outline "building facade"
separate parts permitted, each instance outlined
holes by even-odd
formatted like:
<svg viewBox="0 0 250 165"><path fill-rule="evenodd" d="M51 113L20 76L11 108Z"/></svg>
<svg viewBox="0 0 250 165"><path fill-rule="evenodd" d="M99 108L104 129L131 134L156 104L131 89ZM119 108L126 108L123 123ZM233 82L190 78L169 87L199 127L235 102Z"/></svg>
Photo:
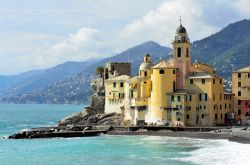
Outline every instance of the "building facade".
<svg viewBox="0 0 250 165"><path fill-rule="evenodd" d="M234 110L235 118L238 123L239 124L246 125L250 125L250 66L248 67L233 71L232 74L232 92L235 94L234 99Z"/></svg>
<svg viewBox="0 0 250 165"><path fill-rule="evenodd" d="M105 79L105 112L108 113L114 112L124 114L124 124L129 125L136 125L140 124L178 126L213 126L226 125L232 122L233 118L233 98L231 93L224 93L223 78L217 75L215 69L211 66L204 64L191 64L190 43L185 27L180 24L176 31L172 45L173 45L173 58L170 60L163 60L154 65L149 54L145 55L142 63L139 68L138 76L131 77L130 75L119 75Z"/></svg>

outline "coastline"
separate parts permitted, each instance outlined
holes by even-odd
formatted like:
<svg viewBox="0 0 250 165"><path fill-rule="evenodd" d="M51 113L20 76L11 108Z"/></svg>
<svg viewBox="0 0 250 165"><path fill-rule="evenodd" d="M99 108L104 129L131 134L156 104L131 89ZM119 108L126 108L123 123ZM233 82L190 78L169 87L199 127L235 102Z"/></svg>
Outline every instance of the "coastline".
<svg viewBox="0 0 250 165"><path fill-rule="evenodd" d="M12 135L7 138L12 139L23 139L46 138L55 138L59 137L63 138L76 137L81 137L98 136L102 134L113 135L117 135L140 136L158 136L179 137L183 137L201 139L225 139L230 141L235 142L246 144L250 144L250 129L246 127L229 128L223 127L208 127L204 128L186 127L188 128L182 127L150 126L144 126L143 128L138 126L131 127L121 126L96 126L76 125L72 126L68 127L47 127L35 128L28 130Z"/></svg>
<svg viewBox="0 0 250 165"><path fill-rule="evenodd" d="M106 134L111 135L120 135L139 136L159 136L178 137L182 137L200 139L223 139L244 144L250 144L250 137L244 137L237 135L232 135L228 133L223 133L205 132L193 132L185 131L167 132L161 132L155 131L143 132L125 131L110 131ZM249 133L250 135L250 131L248 131Z"/></svg>

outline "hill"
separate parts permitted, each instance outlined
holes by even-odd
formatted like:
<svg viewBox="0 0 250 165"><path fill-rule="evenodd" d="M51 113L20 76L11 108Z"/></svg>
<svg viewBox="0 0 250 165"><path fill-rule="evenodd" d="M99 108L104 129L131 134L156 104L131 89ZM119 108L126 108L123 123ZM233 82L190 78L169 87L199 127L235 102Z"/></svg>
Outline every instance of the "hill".
<svg viewBox="0 0 250 165"><path fill-rule="evenodd" d="M71 76L80 72L97 61L98 60L89 60L91 61L79 62L67 62L48 69L42 70L36 70L27 72L12 76L0 76L0 96L11 96L18 95L26 93L30 93L35 92L47 86L52 83L65 79L70 76Z"/></svg>
<svg viewBox="0 0 250 165"><path fill-rule="evenodd" d="M220 31L208 37L198 41L192 43L191 51L192 59L197 61L204 62L213 66L218 70L220 75L227 79L231 79L231 70L241 68L250 65L249 59L250 57L250 20L244 20L230 24L226 27Z"/></svg>

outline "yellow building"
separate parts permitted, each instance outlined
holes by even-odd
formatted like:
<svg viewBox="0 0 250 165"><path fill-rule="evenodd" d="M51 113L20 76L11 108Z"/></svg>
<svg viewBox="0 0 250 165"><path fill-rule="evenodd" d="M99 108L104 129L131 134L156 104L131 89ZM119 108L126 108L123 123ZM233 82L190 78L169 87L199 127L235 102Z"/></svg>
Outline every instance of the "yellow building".
<svg viewBox="0 0 250 165"><path fill-rule="evenodd" d="M173 42L173 59L169 60L163 60L153 66L150 55L146 55L143 62L140 66L139 71L139 76L132 77L123 75L108 79L105 82L105 112L108 113L112 112L121 113L124 115L124 124L131 125L145 124L152 125L186 126L215 126L228 124L233 119L231 114L233 106L232 95L233 94L224 92L223 79L217 75L215 69L209 65L196 63L197 64L191 64L190 43L186 30L181 24L177 29Z"/></svg>
<svg viewBox="0 0 250 165"><path fill-rule="evenodd" d="M234 99L234 112L236 120L239 123L237 124L250 125L250 65L249 67L243 68L232 72L232 92L235 94Z"/></svg>

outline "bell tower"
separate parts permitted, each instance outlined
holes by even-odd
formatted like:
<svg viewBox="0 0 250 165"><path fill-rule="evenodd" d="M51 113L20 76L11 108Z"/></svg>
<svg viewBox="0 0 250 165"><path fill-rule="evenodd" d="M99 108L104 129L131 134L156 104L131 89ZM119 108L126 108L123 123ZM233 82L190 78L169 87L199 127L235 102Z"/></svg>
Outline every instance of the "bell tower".
<svg viewBox="0 0 250 165"><path fill-rule="evenodd" d="M181 19L180 20L180 25L176 30L175 37L173 43L173 54L174 64L177 68L177 84L176 88L179 89L184 89L185 87L185 79L190 71L191 64L190 53L190 43L186 30L184 26L182 26Z"/></svg>

